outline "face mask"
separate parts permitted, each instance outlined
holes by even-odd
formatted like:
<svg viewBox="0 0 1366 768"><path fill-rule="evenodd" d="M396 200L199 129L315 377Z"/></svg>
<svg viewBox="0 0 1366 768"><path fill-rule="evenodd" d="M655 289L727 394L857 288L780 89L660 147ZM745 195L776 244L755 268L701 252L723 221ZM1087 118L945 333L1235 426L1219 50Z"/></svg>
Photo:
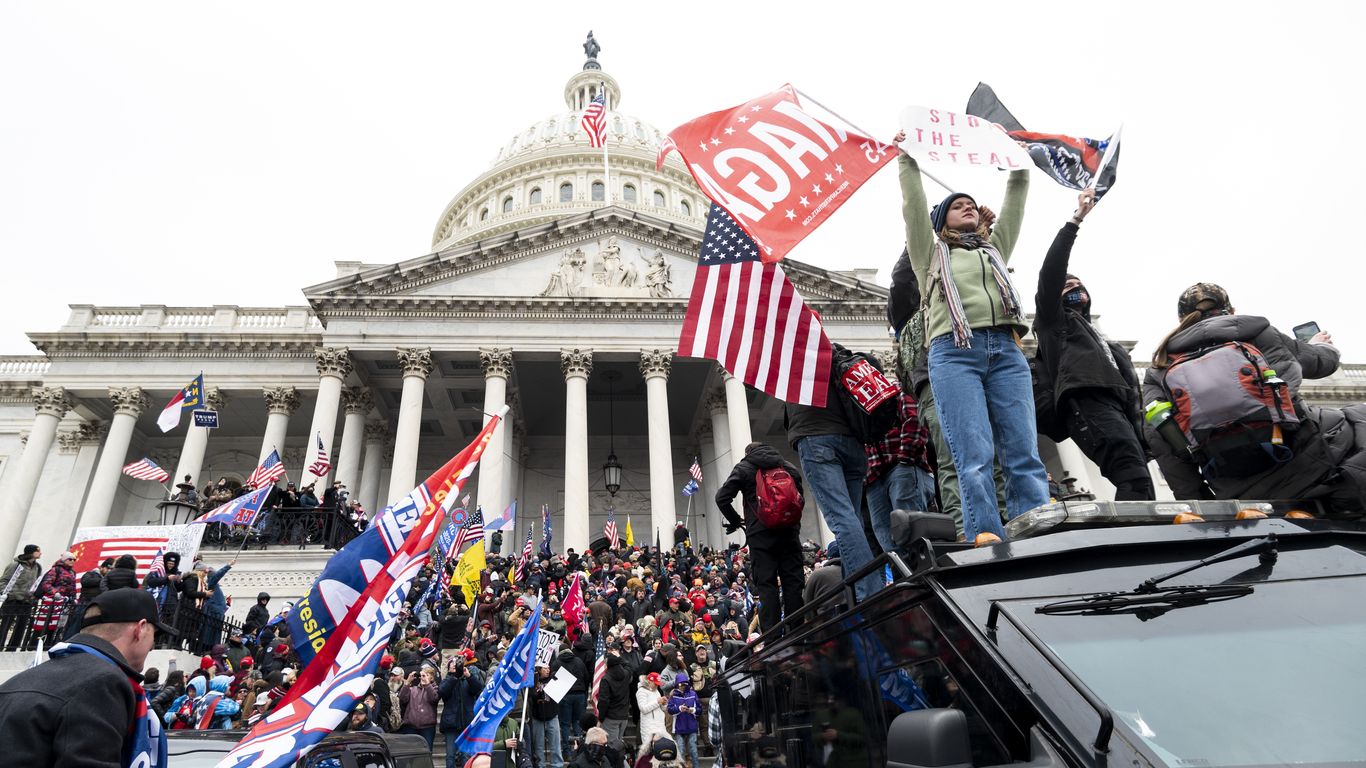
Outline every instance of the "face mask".
<svg viewBox="0 0 1366 768"><path fill-rule="evenodd" d="M1084 289L1079 287L1065 293L1062 298L1064 305L1072 307L1077 307L1086 303L1084 296Z"/></svg>

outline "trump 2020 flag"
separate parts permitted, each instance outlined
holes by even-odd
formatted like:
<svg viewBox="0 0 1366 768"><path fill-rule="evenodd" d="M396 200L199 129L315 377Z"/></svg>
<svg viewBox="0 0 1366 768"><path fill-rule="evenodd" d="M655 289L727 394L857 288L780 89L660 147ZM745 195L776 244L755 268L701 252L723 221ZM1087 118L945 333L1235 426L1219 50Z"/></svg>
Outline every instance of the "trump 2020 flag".
<svg viewBox="0 0 1366 768"><path fill-rule="evenodd" d="M503 659L476 700L471 721L455 742L457 748L466 754L491 753L497 728L514 707L520 690L534 684L534 667L543 601L538 601L531 617L510 644Z"/></svg>
<svg viewBox="0 0 1366 768"><path fill-rule="evenodd" d="M379 558L340 557L362 540L361 535L331 559L306 598L296 604L289 618L292 633L300 622L311 657L296 681L270 714L256 724L247 736L218 764L218 768L281 768L292 765L347 718L358 700L369 693L379 661L406 603L407 590L429 558L440 526L464 483L473 473L495 429L507 410L506 406L465 449L401 501L387 508L367 531L378 531L377 539L369 539L370 554ZM364 581L359 594L342 580L354 583L341 569L355 570ZM339 612L342 616L326 633L319 623Z"/></svg>
<svg viewBox="0 0 1366 768"><path fill-rule="evenodd" d="M193 520L191 524L221 523L228 525L253 525L274 486L270 485L259 489L243 496L238 497Z"/></svg>
<svg viewBox="0 0 1366 768"><path fill-rule="evenodd" d="M669 151L678 151L704 194L728 212L761 248L763 262L777 262L847 201L861 185L895 156L891 146L825 123L803 109L791 84L732 108L701 116L671 131L656 160L660 168Z"/></svg>

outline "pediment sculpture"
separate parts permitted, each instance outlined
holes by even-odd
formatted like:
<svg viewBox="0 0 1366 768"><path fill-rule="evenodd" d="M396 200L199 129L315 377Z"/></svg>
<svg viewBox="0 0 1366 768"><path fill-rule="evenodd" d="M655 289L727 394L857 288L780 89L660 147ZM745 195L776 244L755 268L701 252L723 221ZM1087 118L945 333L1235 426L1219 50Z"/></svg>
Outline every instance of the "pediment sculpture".
<svg viewBox="0 0 1366 768"><path fill-rule="evenodd" d="M659 249L648 255L643 248L636 246L635 260L628 259L618 238L614 236L608 238L605 244L599 242L596 254L590 258L583 247L577 247L562 254L558 263L551 273L545 288L539 295L545 297L590 298L669 298L673 296L672 269L667 256Z"/></svg>

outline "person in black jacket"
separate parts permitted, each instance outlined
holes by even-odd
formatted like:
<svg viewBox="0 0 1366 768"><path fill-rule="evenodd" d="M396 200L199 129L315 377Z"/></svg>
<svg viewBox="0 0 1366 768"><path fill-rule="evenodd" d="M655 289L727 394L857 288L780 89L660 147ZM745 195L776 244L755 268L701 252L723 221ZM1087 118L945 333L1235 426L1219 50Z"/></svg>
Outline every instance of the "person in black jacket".
<svg viewBox="0 0 1366 768"><path fill-rule="evenodd" d="M607 651L606 663L607 669L599 688L596 710L603 729L607 731L610 745L621 751L625 750L624 735L631 716L631 704L633 697L634 677L622 658L618 647L614 647Z"/></svg>
<svg viewBox="0 0 1366 768"><path fill-rule="evenodd" d="M16 675L0 686L0 740L8 763L29 766L53 766L69 762L85 765L121 766L127 764L136 728L142 728L154 760L160 740L160 755L165 758L164 736L149 718L139 723L136 713L139 700L144 698L141 675L156 631L169 629L159 624L156 601L144 591L123 589L102 594L87 608L82 629L67 645L54 647L51 660Z"/></svg>
<svg viewBox="0 0 1366 768"><path fill-rule="evenodd" d="M590 680L588 669L580 658L566 645L562 643L560 651L556 659L558 664L553 671L557 674L560 668L568 669L575 678L574 683L560 701L560 732L562 751L568 753L571 740L582 737L583 732L578 722L586 708L586 696Z"/></svg>
<svg viewBox="0 0 1366 768"><path fill-rule="evenodd" d="M458 750L455 745L456 739L469 724L474 714L474 705L485 684L484 674L478 667L465 663L465 657L459 656L448 660L447 673L440 685L439 693L443 706L439 727L444 737L447 768L457 768L469 757Z"/></svg>
<svg viewBox="0 0 1366 768"><path fill-rule="evenodd" d="M101 591L107 591L122 588L136 588L140 585L136 573L137 562L133 555L121 555L114 562L113 568L102 578Z"/></svg>
<svg viewBox="0 0 1366 768"><path fill-rule="evenodd" d="M101 562L97 568L87 572L80 577L80 588L79 601L73 608L68 618L62 640L68 640L79 631L84 611L95 598L104 591L104 580L113 567L115 562L113 558L109 558Z"/></svg>
<svg viewBox="0 0 1366 768"><path fill-rule="evenodd" d="M796 466L783 459L775 448L756 441L746 447L744 456L736 465L715 496L716 505L726 520L726 533L732 533L744 525L748 545L754 585L760 602L760 625L764 633L780 622L781 612L793 613L803 605L802 593L805 582L799 528L795 526L776 529L766 528L757 516L756 475L759 470L783 467L792 477L800 493L803 489L801 475ZM737 494L743 494L744 523L735 512L732 502Z"/></svg>
<svg viewBox="0 0 1366 768"><path fill-rule="evenodd" d="M1095 205L1094 189L1081 192L1076 211L1055 237L1041 267L1035 305L1034 331L1039 345L1040 378L1046 388L1051 388L1058 427L1049 437L1069 437L1116 488L1115 500L1154 500L1154 485L1147 469L1147 449L1143 439L1138 382L1127 350L1103 336L1091 320L1092 299L1082 280L1068 273L1070 254L1081 222ZM1050 432L1046 417L1040 431Z"/></svg>
<svg viewBox="0 0 1366 768"><path fill-rule="evenodd" d="M243 625L243 634L248 637L252 637L268 624L270 617L268 606L271 596L265 592L260 592L257 597L257 602L249 610Z"/></svg>

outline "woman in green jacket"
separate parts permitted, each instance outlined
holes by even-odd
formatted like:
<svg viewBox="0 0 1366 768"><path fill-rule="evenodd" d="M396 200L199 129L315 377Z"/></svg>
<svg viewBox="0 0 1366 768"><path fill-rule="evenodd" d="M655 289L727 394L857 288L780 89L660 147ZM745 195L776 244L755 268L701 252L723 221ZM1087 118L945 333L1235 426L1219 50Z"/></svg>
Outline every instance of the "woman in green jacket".
<svg viewBox="0 0 1366 768"><path fill-rule="evenodd" d="M908 253L922 294L929 364L929 378L942 429L958 473L963 502L963 529L968 542L991 543L990 535L1005 539L992 476L993 457L998 458L1004 472L1007 510L1010 518L1048 502L1047 474L1038 454L1031 375L1018 339L1028 331L1019 296L1005 267L1020 233L1029 178L1027 169L1011 172L1000 218L965 193L954 192L929 211L916 161L903 151L899 160ZM905 134L898 134L894 142L899 145Z"/></svg>

